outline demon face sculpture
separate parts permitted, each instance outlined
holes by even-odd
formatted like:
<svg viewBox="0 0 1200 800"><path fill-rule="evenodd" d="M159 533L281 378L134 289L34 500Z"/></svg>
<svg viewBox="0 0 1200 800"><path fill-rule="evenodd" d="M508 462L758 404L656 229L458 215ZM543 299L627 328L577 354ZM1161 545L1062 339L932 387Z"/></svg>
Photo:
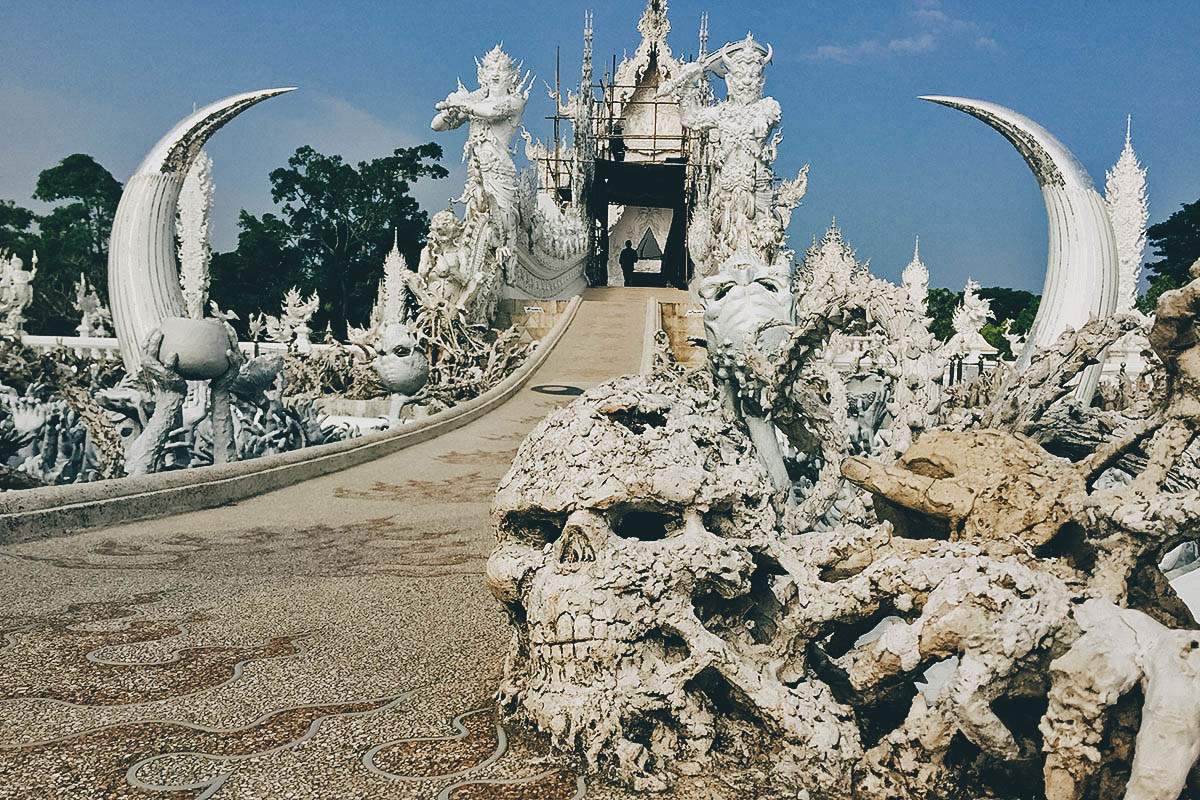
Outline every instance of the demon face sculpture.
<svg viewBox="0 0 1200 800"><path fill-rule="evenodd" d="M768 266L755 256L740 251L723 263L715 274L700 281L698 292L703 310L708 353L716 384L728 409L743 419L759 456L777 490L789 490L790 482L774 429L767 418L771 409L767 389L746 367L746 355L750 347L765 355L778 351L786 341L795 315L795 301L791 286L790 270L787 265Z"/></svg>

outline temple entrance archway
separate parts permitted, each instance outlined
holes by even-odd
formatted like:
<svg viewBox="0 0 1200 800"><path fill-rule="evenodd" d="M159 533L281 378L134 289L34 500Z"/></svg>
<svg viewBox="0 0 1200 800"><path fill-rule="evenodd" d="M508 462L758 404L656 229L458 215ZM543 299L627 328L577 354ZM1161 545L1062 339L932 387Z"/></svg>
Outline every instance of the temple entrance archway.
<svg viewBox="0 0 1200 800"><path fill-rule="evenodd" d="M607 267L601 276L605 285L611 285L622 275L618 258L627 240L638 251L639 261L628 285L685 288L692 272L686 249L686 166L680 158L678 163L642 163L597 159L592 201L600 233L600 263Z"/></svg>

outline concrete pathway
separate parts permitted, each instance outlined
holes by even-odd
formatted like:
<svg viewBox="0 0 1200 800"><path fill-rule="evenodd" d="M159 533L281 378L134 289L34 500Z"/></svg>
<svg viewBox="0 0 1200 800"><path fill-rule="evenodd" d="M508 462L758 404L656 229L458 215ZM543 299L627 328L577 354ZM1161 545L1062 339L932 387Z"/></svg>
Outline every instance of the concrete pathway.
<svg viewBox="0 0 1200 800"><path fill-rule="evenodd" d="M590 290L563 340L522 391L495 412L465 427L383 459L229 506L0 549L0 797L238 797L571 798L584 791L571 762L545 756L535 736L497 727L491 707L510 633L481 576L493 542L488 516L491 496L521 440L548 411L572 398L537 392L533 387L559 384L584 388L640 368L647 297L678 298L679 293L648 289Z"/></svg>

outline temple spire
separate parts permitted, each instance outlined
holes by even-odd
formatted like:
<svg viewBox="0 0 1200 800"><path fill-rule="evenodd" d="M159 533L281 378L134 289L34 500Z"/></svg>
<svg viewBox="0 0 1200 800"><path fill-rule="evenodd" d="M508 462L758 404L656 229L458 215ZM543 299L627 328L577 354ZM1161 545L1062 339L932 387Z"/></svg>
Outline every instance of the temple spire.
<svg viewBox="0 0 1200 800"><path fill-rule="evenodd" d="M667 17L667 5L666 0L648 0L646 7L642 15L637 27L643 38L642 44L639 51L645 48L657 52L660 58L671 56L671 52L666 43L666 36L671 30L669 21Z"/></svg>
<svg viewBox="0 0 1200 800"><path fill-rule="evenodd" d="M902 284L910 299L920 310L923 315L927 312L927 303L929 276L928 270L920 259L919 250L919 236L915 237L913 259L904 269L902 275Z"/></svg>
<svg viewBox="0 0 1200 800"><path fill-rule="evenodd" d="M593 52L594 30L594 16L592 12L585 10L583 55L582 68L582 91L590 91L593 80Z"/></svg>
<svg viewBox="0 0 1200 800"><path fill-rule="evenodd" d="M1148 220L1146 173L1132 147L1131 138L1131 115L1127 115L1127 127L1124 147L1112 169L1106 172L1105 197L1116 241L1119 272L1117 311L1124 312L1132 310L1137 299L1137 288L1141 275L1141 267L1146 244L1146 227Z"/></svg>

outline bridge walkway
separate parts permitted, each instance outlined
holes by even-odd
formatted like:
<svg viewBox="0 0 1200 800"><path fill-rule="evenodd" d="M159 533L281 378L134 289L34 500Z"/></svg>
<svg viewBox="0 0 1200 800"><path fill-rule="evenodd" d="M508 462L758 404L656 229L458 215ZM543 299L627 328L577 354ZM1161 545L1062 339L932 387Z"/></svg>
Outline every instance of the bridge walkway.
<svg viewBox="0 0 1200 800"><path fill-rule="evenodd" d="M491 497L522 439L544 415L572 397L538 392L534 386L562 385L583 388L639 370L648 297L678 300L683 292L635 288L590 290L561 342L520 392L502 406L468 425L384 458L227 506L0 548L0 796L151 797L221 797L436 797L440 796L573 797L580 788L569 767L550 774L525 737L498 735L489 708L511 634L481 575L493 542L488 515ZM519 782L455 789L457 783L514 779Z"/></svg>

